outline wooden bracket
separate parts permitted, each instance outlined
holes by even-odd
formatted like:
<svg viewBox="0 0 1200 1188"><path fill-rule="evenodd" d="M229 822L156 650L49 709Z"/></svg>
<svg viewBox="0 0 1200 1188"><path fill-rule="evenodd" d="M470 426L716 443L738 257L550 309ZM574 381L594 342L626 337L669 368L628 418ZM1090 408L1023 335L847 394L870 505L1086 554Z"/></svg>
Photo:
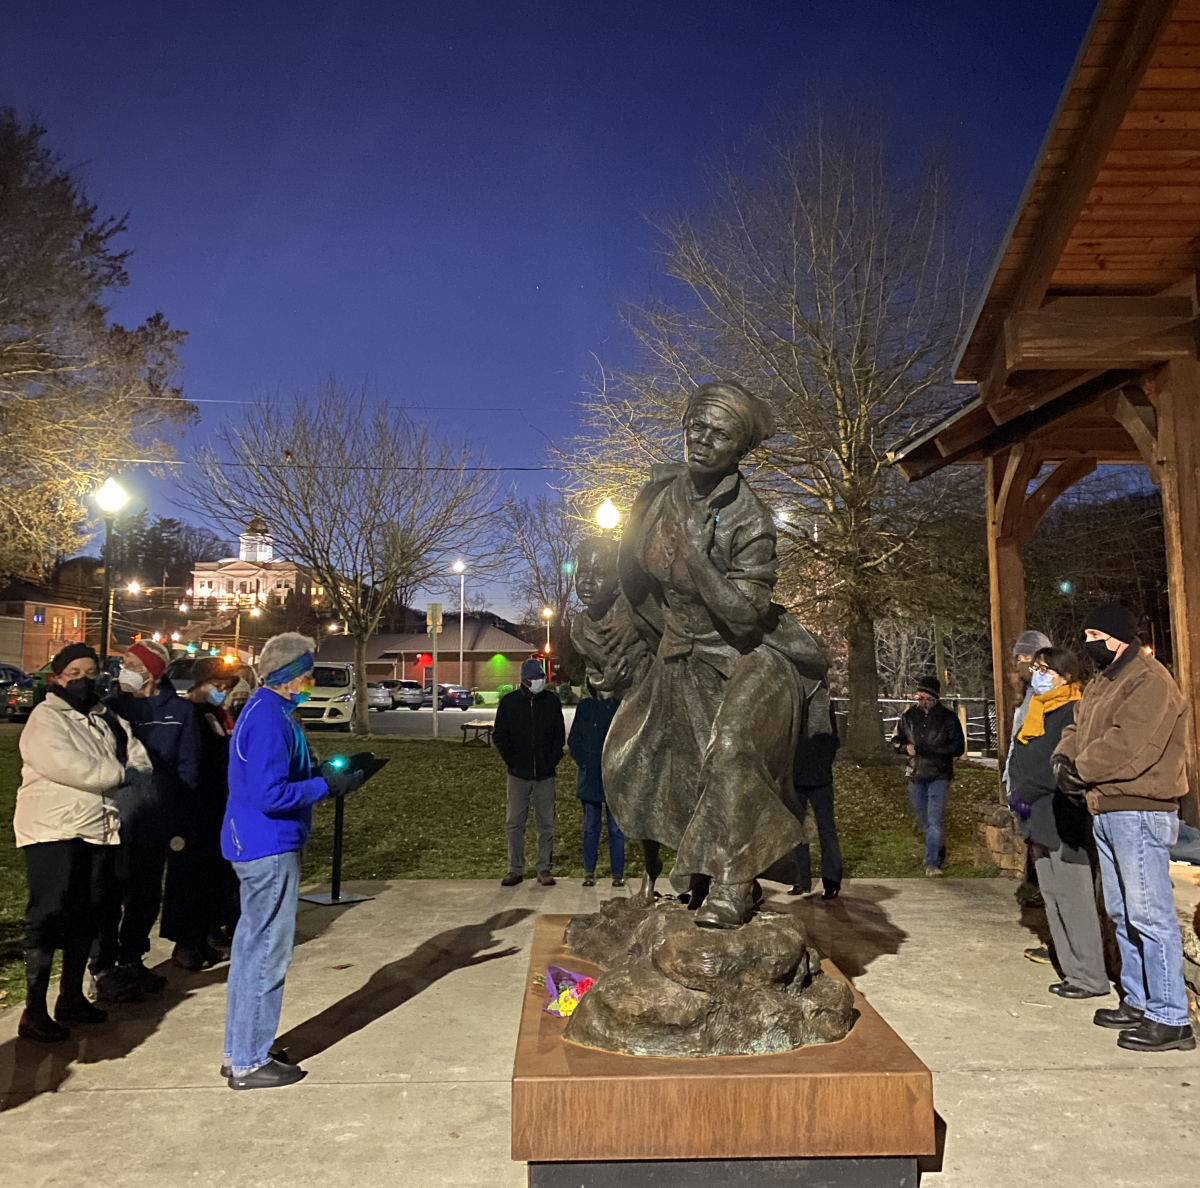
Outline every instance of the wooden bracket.
<svg viewBox="0 0 1200 1188"><path fill-rule="evenodd" d="M1156 410L1139 392L1131 399L1130 389L1124 389L1110 395L1106 400L1106 407L1115 420L1122 425L1137 447L1154 483L1161 486L1161 451L1159 447Z"/></svg>
<svg viewBox="0 0 1200 1188"><path fill-rule="evenodd" d="M1042 467L1043 461L1040 455L1026 444L1018 444L1008 449L1002 475L997 466L995 472L999 481L994 500L991 530L998 540L1012 540L1022 544L1031 536L1053 502L1070 487L1095 470L1097 464L1095 459L1081 455L1061 460L1031 493L1027 489Z"/></svg>

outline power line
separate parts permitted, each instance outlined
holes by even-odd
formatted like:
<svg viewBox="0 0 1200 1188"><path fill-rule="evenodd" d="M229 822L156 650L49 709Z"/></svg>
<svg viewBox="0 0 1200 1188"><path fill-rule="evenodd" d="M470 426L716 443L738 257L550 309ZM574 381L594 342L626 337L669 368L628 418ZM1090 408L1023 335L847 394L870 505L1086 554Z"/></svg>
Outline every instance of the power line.
<svg viewBox="0 0 1200 1188"><path fill-rule="evenodd" d="M343 472L348 471L358 471L392 473L405 472L427 473L432 472L492 473L505 472L560 472L563 468L550 466L521 467L517 466L411 466L367 465L326 465L283 462L270 464L261 469L284 469ZM107 464L120 465L201 466L200 462L193 460L142 458L106 458L99 460ZM217 462L213 464L223 468L260 469L254 464L239 462Z"/></svg>
<svg viewBox="0 0 1200 1188"><path fill-rule="evenodd" d="M535 413L542 415L548 411L545 406L535 408L522 406L466 406L458 405L398 404L387 402L377 407L410 411L460 411L477 412ZM257 400L242 398L200 398L185 396L146 395L138 397L139 400L178 401L190 404L273 406L291 405L296 402L289 400ZM550 410L558 411L559 415L575 415L575 409Z"/></svg>

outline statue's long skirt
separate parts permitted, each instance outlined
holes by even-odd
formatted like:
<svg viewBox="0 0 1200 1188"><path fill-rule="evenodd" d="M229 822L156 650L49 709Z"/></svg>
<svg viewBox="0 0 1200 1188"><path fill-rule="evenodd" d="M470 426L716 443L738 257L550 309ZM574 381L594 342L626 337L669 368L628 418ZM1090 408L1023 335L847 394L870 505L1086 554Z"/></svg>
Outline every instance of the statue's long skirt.
<svg viewBox="0 0 1200 1188"><path fill-rule="evenodd" d="M619 826L629 839L654 840L678 850L671 882L684 888L691 873L704 873L717 882L744 883L758 876L802 841L799 808L792 791L791 768L803 703L802 679L795 666L768 645L739 656L729 678L698 655L655 659L648 676L622 702L610 728L602 755L605 796Z"/></svg>

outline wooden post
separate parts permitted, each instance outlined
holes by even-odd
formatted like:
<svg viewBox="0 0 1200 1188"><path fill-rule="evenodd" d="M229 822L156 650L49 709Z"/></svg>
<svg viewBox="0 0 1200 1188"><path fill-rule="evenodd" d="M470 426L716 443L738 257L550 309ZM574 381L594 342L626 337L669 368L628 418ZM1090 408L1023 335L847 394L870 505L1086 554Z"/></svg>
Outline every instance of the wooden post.
<svg viewBox="0 0 1200 1188"><path fill-rule="evenodd" d="M1004 510L1013 485L1009 465L1012 451L1004 451L1001 455L986 460L985 468L992 654L996 711L996 747L1002 771L1009 740L1009 732L1013 713L1021 698L1020 682L1011 662L1011 649L1017 637L1025 628L1025 598L1023 556L1023 538L1019 535L1004 535ZM1024 490L1016 494L1023 499ZM1005 474L1010 474L1006 485Z"/></svg>
<svg viewBox="0 0 1200 1188"><path fill-rule="evenodd" d="M1158 386L1158 442L1172 637L1172 650L1175 676L1188 704L1187 778L1190 791L1181 806L1183 818L1195 826L1198 822L1198 793L1200 789L1200 559L1200 361L1175 359L1164 367Z"/></svg>

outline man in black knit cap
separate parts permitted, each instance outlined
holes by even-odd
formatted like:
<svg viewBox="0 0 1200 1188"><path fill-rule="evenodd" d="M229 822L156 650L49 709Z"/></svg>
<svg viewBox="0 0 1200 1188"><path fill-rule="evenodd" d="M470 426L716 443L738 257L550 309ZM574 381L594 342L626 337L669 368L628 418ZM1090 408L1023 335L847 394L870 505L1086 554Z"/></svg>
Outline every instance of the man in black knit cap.
<svg viewBox="0 0 1200 1188"><path fill-rule="evenodd" d="M1135 616L1121 604L1112 601L1096 607L1084 621L1085 649L1099 670L1087 686L1052 760L1061 792L1085 798L1092 816L1107 911L1114 923L1121 956L1122 1001L1118 1009L1101 1009L1093 1017L1097 1025L1119 1030L1118 1046L1139 1051L1192 1050L1195 1046L1182 971L1182 945L1169 869L1168 847L1178 838L1178 801L1186 792L1184 699L1170 673L1140 645Z"/></svg>

